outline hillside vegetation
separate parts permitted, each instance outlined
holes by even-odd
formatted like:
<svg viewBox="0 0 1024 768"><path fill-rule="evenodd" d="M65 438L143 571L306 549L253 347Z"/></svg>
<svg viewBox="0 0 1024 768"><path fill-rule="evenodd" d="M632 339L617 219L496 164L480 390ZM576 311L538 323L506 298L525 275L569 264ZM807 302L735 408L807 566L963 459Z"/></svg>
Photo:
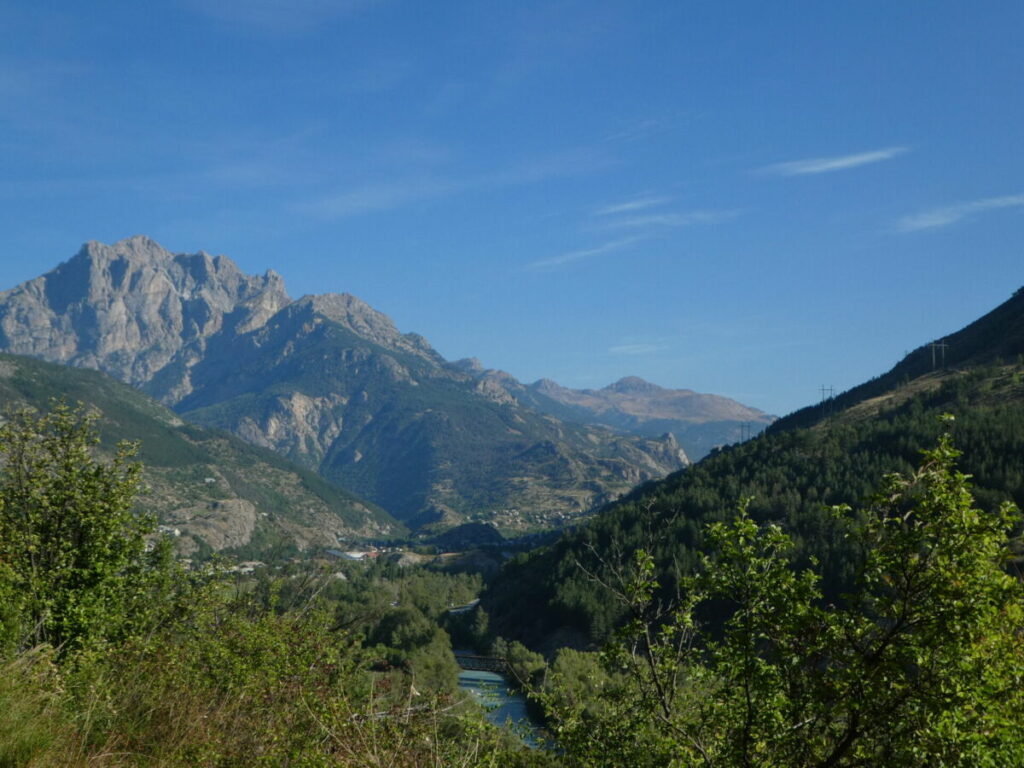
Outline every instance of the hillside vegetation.
<svg viewBox="0 0 1024 768"><path fill-rule="evenodd" d="M306 570L237 578L211 570L186 572L174 562L166 536L147 546L155 520L132 509L142 470L124 444L109 461L94 455L94 416L61 405L48 414L19 413L0 429L0 745L0 765L9 766L310 766L533 765L545 762L482 721L482 709L458 694L450 642L438 622L451 601L468 601L479 587L478 579L424 571L354 566L348 573Z"/></svg>
<svg viewBox="0 0 1024 768"><path fill-rule="evenodd" d="M229 434L189 424L147 396L100 373L51 364L29 358L0 354L0 407L8 409L28 406L46 412L58 398L86 404L101 414L96 426L103 449L110 453L121 439L139 443L139 457L145 466L144 483L138 501L140 507L157 515L160 523L180 531L176 549L184 554L226 551L253 556L275 549L281 554L317 546L337 546L340 539L393 537L406 529L378 507L332 485L310 471L295 466L269 450L254 447Z"/></svg>
<svg viewBox="0 0 1024 768"><path fill-rule="evenodd" d="M925 452L920 468L885 479L877 496L858 516L838 509L835 519L861 553L850 595L839 605L826 604L815 568L792 568L793 540L776 524L758 524L742 505L729 522L708 525L700 571L680 579L680 602L665 603L652 556L642 550L593 574L628 619L598 656L561 651L545 677L542 658L502 639L492 645L543 707L553 738L551 751L530 751L483 722L480 708L458 694L447 624L464 639L484 640L486 613L447 622L446 605L465 603L481 586L478 577L404 569L387 562L331 573L305 569L229 579L212 571L185 573L169 556L168 538L146 547L153 520L132 511L141 470L124 444L110 461L94 456L93 416L60 406L48 415L17 414L0 432L0 764L14 766L551 766L655 768L666 765L904 766L1020 764L1024 751L1016 716L1022 704L1024 601L1021 583L1004 569L1019 511L1009 502L990 512L976 508L947 433ZM701 621L708 603L724 618L719 626Z"/></svg>
<svg viewBox="0 0 1024 768"><path fill-rule="evenodd" d="M834 504L860 505L869 497L878 478L892 472L906 472L917 464L922 450L935 443L940 432L939 415L948 412L956 418L951 432L965 455L961 468L971 476L972 489L982 509L995 510L1003 501L1024 502L1024 364L992 364L908 381L874 400L858 399L856 407L815 419L812 428L794 428L794 420L782 420L790 429L772 428L754 440L716 452L698 464L659 483L648 484L548 548L518 557L509 563L483 600L498 632L550 650L560 644L588 647L603 644L626 617L622 607L609 599L592 574L605 574L629 559L637 548L652 552L664 595L673 594L680 579L693 571L705 549L704 526L730 519L739 501L750 496L749 513L755 521L779 523L794 540L793 560L806 564L813 556L821 563L824 593L835 597L849 587L861 557L827 509Z"/></svg>

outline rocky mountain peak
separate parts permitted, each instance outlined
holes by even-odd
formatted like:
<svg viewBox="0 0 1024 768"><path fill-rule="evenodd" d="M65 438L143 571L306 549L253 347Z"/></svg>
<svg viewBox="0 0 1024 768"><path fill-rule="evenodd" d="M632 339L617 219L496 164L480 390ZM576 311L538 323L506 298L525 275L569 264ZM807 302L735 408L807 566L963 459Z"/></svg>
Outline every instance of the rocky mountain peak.
<svg viewBox="0 0 1024 768"><path fill-rule="evenodd" d="M139 387L163 374L158 393L165 402L174 402L188 392L187 370L209 338L230 324L236 330L256 327L290 301L280 276L269 273L261 277L245 275L232 260L200 251L194 254L173 254L148 237L139 235L108 245L95 241L85 243L75 256L44 275L0 294L0 347L7 351L83 367L97 368ZM174 374L163 373L170 367Z"/></svg>
<svg viewBox="0 0 1024 768"><path fill-rule="evenodd" d="M560 385L556 382L547 378L543 378L538 380L531 385L531 388L542 394L548 395L555 394L562 392L565 388Z"/></svg>
<svg viewBox="0 0 1024 768"><path fill-rule="evenodd" d="M441 364L445 361L431 346L424 337L414 333L401 333L388 316L372 307L357 297L346 292L303 296L293 304L295 311L318 315L339 325L361 337L390 350L411 353L437 364Z"/></svg>
<svg viewBox="0 0 1024 768"><path fill-rule="evenodd" d="M647 394L651 394L663 391L663 388L659 386L646 381L640 377L632 376L627 376L603 388L606 391L624 394L640 393Z"/></svg>
<svg viewBox="0 0 1024 768"><path fill-rule="evenodd" d="M295 302L297 306L308 306L312 311L358 332L377 334L382 336L399 334L397 329L389 317L376 310L356 296L346 293L328 293L303 296Z"/></svg>
<svg viewBox="0 0 1024 768"><path fill-rule="evenodd" d="M173 254L165 249L158 243L147 236L139 234L126 238L109 245L95 240L86 241L74 258L88 258L95 261L101 261L119 257L137 260L161 261L168 262L173 260Z"/></svg>
<svg viewBox="0 0 1024 768"><path fill-rule="evenodd" d="M137 236L108 245L94 241L48 274L0 294L0 349L104 371L157 397L193 422L228 430L249 442L272 449L414 522L461 522L471 514L486 513L507 530L520 531L582 513L641 482L679 469L686 461L678 445L567 422L517 401L527 389L504 371L449 366L421 335L400 332L390 318L351 294L310 295L291 302L279 274L246 275L229 259L204 252L174 254L145 236Z"/></svg>
<svg viewBox="0 0 1024 768"><path fill-rule="evenodd" d="M449 364L452 368L462 371L471 375L475 375L482 374L485 369L483 365L479 359L475 357L464 358L454 361Z"/></svg>

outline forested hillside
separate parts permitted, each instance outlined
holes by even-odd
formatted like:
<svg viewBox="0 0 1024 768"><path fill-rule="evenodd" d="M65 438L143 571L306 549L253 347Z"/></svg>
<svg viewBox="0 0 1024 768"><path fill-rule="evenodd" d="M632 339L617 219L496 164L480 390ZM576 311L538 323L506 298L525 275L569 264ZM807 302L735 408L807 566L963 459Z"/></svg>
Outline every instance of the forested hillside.
<svg viewBox="0 0 1024 768"><path fill-rule="evenodd" d="M993 511L1004 499L1024 504L1024 366L1016 363L981 367L907 384L892 391L888 402L836 414L810 429L772 430L754 440L719 451L698 464L659 483L646 484L587 525L568 533L553 546L511 560L484 599L496 631L540 648L600 646L625 616L624 610L594 578L611 579L613 571L631 558L636 548L652 552L664 595L672 593L681 575L691 572L706 548L702 533L707 523L731 519L742 499L750 497L749 512L756 521L777 521L796 541L795 559L806 563L812 556L821 561L824 593L835 596L848 587L862 554L851 548L829 510L829 505L864 503L883 474L908 470L919 462L921 450L934 444L942 428L938 416L947 412L956 416L951 434L964 453L961 469L972 476L973 490L981 508Z"/></svg>
<svg viewBox="0 0 1024 768"><path fill-rule="evenodd" d="M905 385L913 381L927 382L931 379L945 377L948 373L1008 362L1021 362L1020 356L1024 354L1024 288L1020 288L1008 300L985 315L957 332L918 347L887 372L822 403L805 407L777 421L767 429L772 433L813 425L827 415L868 404L883 408L888 397L909 391Z"/></svg>

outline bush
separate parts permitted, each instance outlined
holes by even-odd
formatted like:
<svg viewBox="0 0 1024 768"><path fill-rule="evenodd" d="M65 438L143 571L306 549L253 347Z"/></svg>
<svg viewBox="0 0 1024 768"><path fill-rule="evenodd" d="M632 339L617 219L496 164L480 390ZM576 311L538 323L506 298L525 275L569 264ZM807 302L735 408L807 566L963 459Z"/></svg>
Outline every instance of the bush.
<svg viewBox="0 0 1024 768"><path fill-rule="evenodd" d="M130 623L139 619L138 611L162 552L147 554L145 536L152 532L155 521L133 512L134 498L139 486L141 468L130 460L135 450L130 445L120 445L112 461L105 462L92 455L97 441L94 415L59 403L50 414L39 415L29 410L14 411L0 430L0 562L0 611L5 647L28 648L47 643L64 654L93 642L116 639L128 632Z"/></svg>
<svg viewBox="0 0 1024 768"><path fill-rule="evenodd" d="M1017 724L1024 698L1018 682L1024 675L1024 590L1005 570L1010 553L1008 532L1020 522L1017 510L1007 503L995 514L974 508L966 477L953 467L957 454L946 435L915 473L888 476L859 526L848 509L836 509L863 557L855 590L840 606L824 605L818 575L809 569L797 573L789 562L794 542L775 524L758 525L742 508L735 520L708 526L711 554L704 558L702 573L682 581L683 602L667 613L657 604L654 559L640 550L615 595L631 618L602 656L610 674L625 676L625 684L594 692L602 706L589 706L564 689L544 696L570 765L861 766L1003 766L1024 764L1024 738ZM719 634L705 633L699 624L700 607L713 604L727 615Z"/></svg>

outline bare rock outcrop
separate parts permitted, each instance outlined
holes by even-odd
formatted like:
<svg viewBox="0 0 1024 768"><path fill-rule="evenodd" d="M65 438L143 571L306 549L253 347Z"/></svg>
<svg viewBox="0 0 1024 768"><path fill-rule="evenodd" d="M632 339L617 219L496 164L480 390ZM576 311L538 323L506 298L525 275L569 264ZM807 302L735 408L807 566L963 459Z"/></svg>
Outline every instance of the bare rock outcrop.
<svg viewBox="0 0 1024 768"><path fill-rule="evenodd" d="M351 294L343 293L331 293L304 296L294 302L289 309L290 313L302 313L334 322L363 339L390 350L415 355L435 364L441 364L445 362L424 337L414 333L401 333L390 318Z"/></svg>
<svg viewBox="0 0 1024 768"><path fill-rule="evenodd" d="M48 273L0 294L0 347L10 352L77 366L102 370L125 382L148 390L166 403L175 403L191 390L188 370L201 359L208 339L228 327L239 333L259 326L289 302L281 276L271 271L260 277L245 275L230 259L201 252L194 254L172 254L147 237L137 236L109 245L89 241L75 256Z"/></svg>
<svg viewBox="0 0 1024 768"><path fill-rule="evenodd" d="M228 499L214 502L199 508L181 511L182 527L191 535L201 538L215 551L243 546L249 543L257 523L258 515L256 507L249 501L242 499Z"/></svg>
<svg viewBox="0 0 1024 768"><path fill-rule="evenodd" d="M532 391L506 372L486 369L475 359L449 364L421 335L400 332L390 318L349 293L313 295L291 301L278 274L246 275L228 258L204 253L174 254L141 235L110 245L92 242L49 273L0 294L0 349L74 366L99 369L157 398L193 423L227 430L258 446L269 448L406 520L453 526L473 515L506 515L510 531L547 526L563 512L583 512L599 501L628 491L634 483L673 472L688 463L678 444L652 435L638 437L564 420L564 414L534 408ZM266 519L247 507L227 506L195 515L196 536L214 549L241 546ZM289 519L304 530L334 524L328 519L298 523L303 514ZM308 534L295 528L293 539L306 542ZM225 509L233 523L220 519Z"/></svg>

